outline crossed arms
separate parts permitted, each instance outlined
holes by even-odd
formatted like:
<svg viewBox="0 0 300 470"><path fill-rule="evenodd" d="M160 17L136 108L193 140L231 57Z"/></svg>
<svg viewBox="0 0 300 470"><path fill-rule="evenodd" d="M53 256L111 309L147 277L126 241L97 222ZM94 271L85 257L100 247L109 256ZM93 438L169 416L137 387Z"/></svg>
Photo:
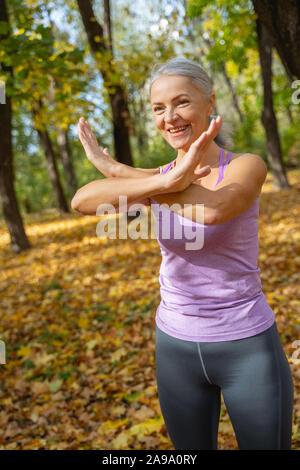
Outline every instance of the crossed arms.
<svg viewBox="0 0 300 470"><path fill-rule="evenodd" d="M203 223L207 225L216 225L224 223L249 209L260 193L267 174L267 168L265 162L259 155L251 154L245 154L233 160L226 169L226 173L223 179L214 190L204 188L201 184L201 178L180 192L168 192L168 181L167 174L159 174L159 169L137 169L124 165L117 175L124 175L92 181L78 190L71 201L71 208L85 215L95 215L99 204L112 204L117 210L119 205L119 196L127 196L127 211L131 205L137 203L149 204L151 199L161 204L167 204L171 210L198 223ZM204 204L204 219L198 220L197 204ZM189 205L190 210L183 210Z"/></svg>

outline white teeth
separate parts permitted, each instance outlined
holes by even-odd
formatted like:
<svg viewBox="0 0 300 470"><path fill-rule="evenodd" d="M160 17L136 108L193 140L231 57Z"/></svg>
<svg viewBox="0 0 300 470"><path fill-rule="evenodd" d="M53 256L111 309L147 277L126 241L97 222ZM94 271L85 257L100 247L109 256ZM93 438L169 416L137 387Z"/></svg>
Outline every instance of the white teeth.
<svg viewBox="0 0 300 470"><path fill-rule="evenodd" d="M186 128L188 126L184 126L179 128L174 129L170 129L169 132L173 133L177 132Z"/></svg>

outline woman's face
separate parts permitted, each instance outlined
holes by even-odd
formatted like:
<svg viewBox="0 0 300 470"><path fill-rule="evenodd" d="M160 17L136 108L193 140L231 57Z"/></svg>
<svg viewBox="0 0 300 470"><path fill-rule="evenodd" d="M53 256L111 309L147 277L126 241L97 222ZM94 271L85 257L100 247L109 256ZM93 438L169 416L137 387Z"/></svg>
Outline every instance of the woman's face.
<svg viewBox="0 0 300 470"><path fill-rule="evenodd" d="M215 97L213 92L209 100L205 98L204 93L197 87L193 83L189 77L177 75L168 76L162 75L153 82L151 89L151 102L155 125L165 140L175 149L181 149L187 152L191 144L200 136L203 131L207 130L209 123L209 117L213 110ZM180 127L185 127L182 130L174 131Z"/></svg>

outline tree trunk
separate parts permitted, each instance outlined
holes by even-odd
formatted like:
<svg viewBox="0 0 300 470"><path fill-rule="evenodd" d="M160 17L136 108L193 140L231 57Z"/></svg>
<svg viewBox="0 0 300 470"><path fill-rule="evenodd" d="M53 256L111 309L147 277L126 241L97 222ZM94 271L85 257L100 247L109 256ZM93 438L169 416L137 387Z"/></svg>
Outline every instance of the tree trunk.
<svg viewBox="0 0 300 470"><path fill-rule="evenodd" d="M53 148L48 132L45 130L41 130L35 125L40 141L41 146L45 154L46 158L47 169L52 185L55 197L56 205L57 208L61 214L70 212L70 210L64 194L62 186L60 182L55 156ZM34 103L32 107L34 119L35 124L37 122L42 106L41 100L39 100L39 103Z"/></svg>
<svg viewBox="0 0 300 470"><path fill-rule="evenodd" d="M232 97L233 106L237 113L239 117L241 123L243 123L244 119L244 117L239 105L237 96L236 94L230 78L227 73L226 66L226 65L223 60L220 62L221 70L222 72L229 89Z"/></svg>
<svg viewBox="0 0 300 470"><path fill-rule="evenodd" d="M64 170L64 174L66 179L66 185L68 193L73 196L77 189L77 182L73 166L71 153L70 148L68 141L68 131L63 130L59 125L56 129L57 135L57 142L59 150L59 156ZM48 94L48 98L54 107L56 106L55 95L55 89L60 88L57 79L54 77L50 77L50 90ZM46 11L48 16L48 20L50 24L53 37L55 39L55 27L53 22L51 16L49 9L45 6Z"/></svg>
<svg viewBox="0 0 300 470"><path fill-rule="evenodd" d="M113 47L112 30L111 25L110 4L110 0L103 0L104 10L103 34L107 47L111 52L113 57Z"/></svg>
<svg viewBox="0 0 300 470"><path fill-rule="evenodd" d="M32 247L26 235L15 192L14 183L13 151L12 144L12 111L11 98L6 95L5 103L1 105L0 124L0 198L4 217L10 236L11 248L14 253L18 253ZM5 0L0 0L0 22L4 22L8 23L8 15ZM13 80L13 68L0 62L0 71L8 73L11 80ZM8 37L10 35L0 35L0 40Z"/></svg>
<svg viewBox="0 0 300 470"><path fill-rule="evenodd" d="M63 167L66 179L66 183L67 189L70 194L75 194L78 187L76 178L73 166L72 160L68 138L68 133L59 127L57 130L57 140L59 148L59 153Z"/></svg>
<svg viewBox="0 0 300 470"><path fill-rule="evenodd" d="M144 85L137 90L138 95L138 99L131 99L131 105L132 113L135 117L136 121L134 123L133 135L136 137L137 146L139 158L139 162L146 158L146 154L149 146L148 143L148 134L146 128L147 117L146 112L144 92ZM130 85L130 92L131 96L134 96L135 87Z"/></svg>
<svg viewBox="0 0 300 470"><path fill-rule="evenodd" d="M261 22L266 28L273 39L273 43L278 53L291 81L293 81L293 75L300 80L300 56L299 52L300 36L300 7L299 0L252 0L255 11Z"/></svg>
<svg viewBox="0 0 300 470"><path fill-rule="evenodd" d="M258 18L256 22L259 52L263 83L264 97L264 103L261 118L266 133L268 153L268 161L270 165L273 176L274 188L277 189L290 188L284 168L279 135L278 130L277 121L273 106L272 85L272 39L266 28Z"/></svg>
<svg viewBox="0 0 300 470"><path fill-rule="evenodd" d="M115 64L112 51L113 49L110 22L109 1L105 0L104 7L104 19L105 23L104 30L95 17L91 2L90 0L77 0L78 6L91 50L98 62L100 71L104 81L104 86L108 91L112 111L113 125L114 147L116 160L127 165L133 166L133 160L130 145L129 130L132 126L127 101L126 93L121 83L120 74Z"/></svg>

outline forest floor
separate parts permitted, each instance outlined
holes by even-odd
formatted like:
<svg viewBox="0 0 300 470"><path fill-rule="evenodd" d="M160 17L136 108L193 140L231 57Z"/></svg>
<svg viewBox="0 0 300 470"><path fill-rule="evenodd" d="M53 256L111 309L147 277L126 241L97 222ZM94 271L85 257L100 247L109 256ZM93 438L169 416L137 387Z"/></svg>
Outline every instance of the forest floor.
<svg viewBox="0 0 300 470"><path fill-rule="evenodd" d="M0 450L18 449L87 450L137 449L158 450L173 450L161 413L157 391L155 369L155 313L160 300L158 277L161 259L160 249L156 239L113 239L97 237L96 227L100 217L81 215L75 212L61 217L55 209L38 214L25 214L24 219L27 234L32 246L30 250L17 254L11 253L8 234L3 222L0 227L0 290L1 294L0 337L6 344L6 363L0 365ZM270 174L265 182L260 200L259 231L259 265L263 291L276 316L277 325L284 350L292 371L295 392L292 448L300 450L300 327L299 323L300 305L299 292L300 270L300 170L292 170L287 173L293 189L274 191ZM219 449L238 449L232 426L222 396L218 443Z"/></svg>

